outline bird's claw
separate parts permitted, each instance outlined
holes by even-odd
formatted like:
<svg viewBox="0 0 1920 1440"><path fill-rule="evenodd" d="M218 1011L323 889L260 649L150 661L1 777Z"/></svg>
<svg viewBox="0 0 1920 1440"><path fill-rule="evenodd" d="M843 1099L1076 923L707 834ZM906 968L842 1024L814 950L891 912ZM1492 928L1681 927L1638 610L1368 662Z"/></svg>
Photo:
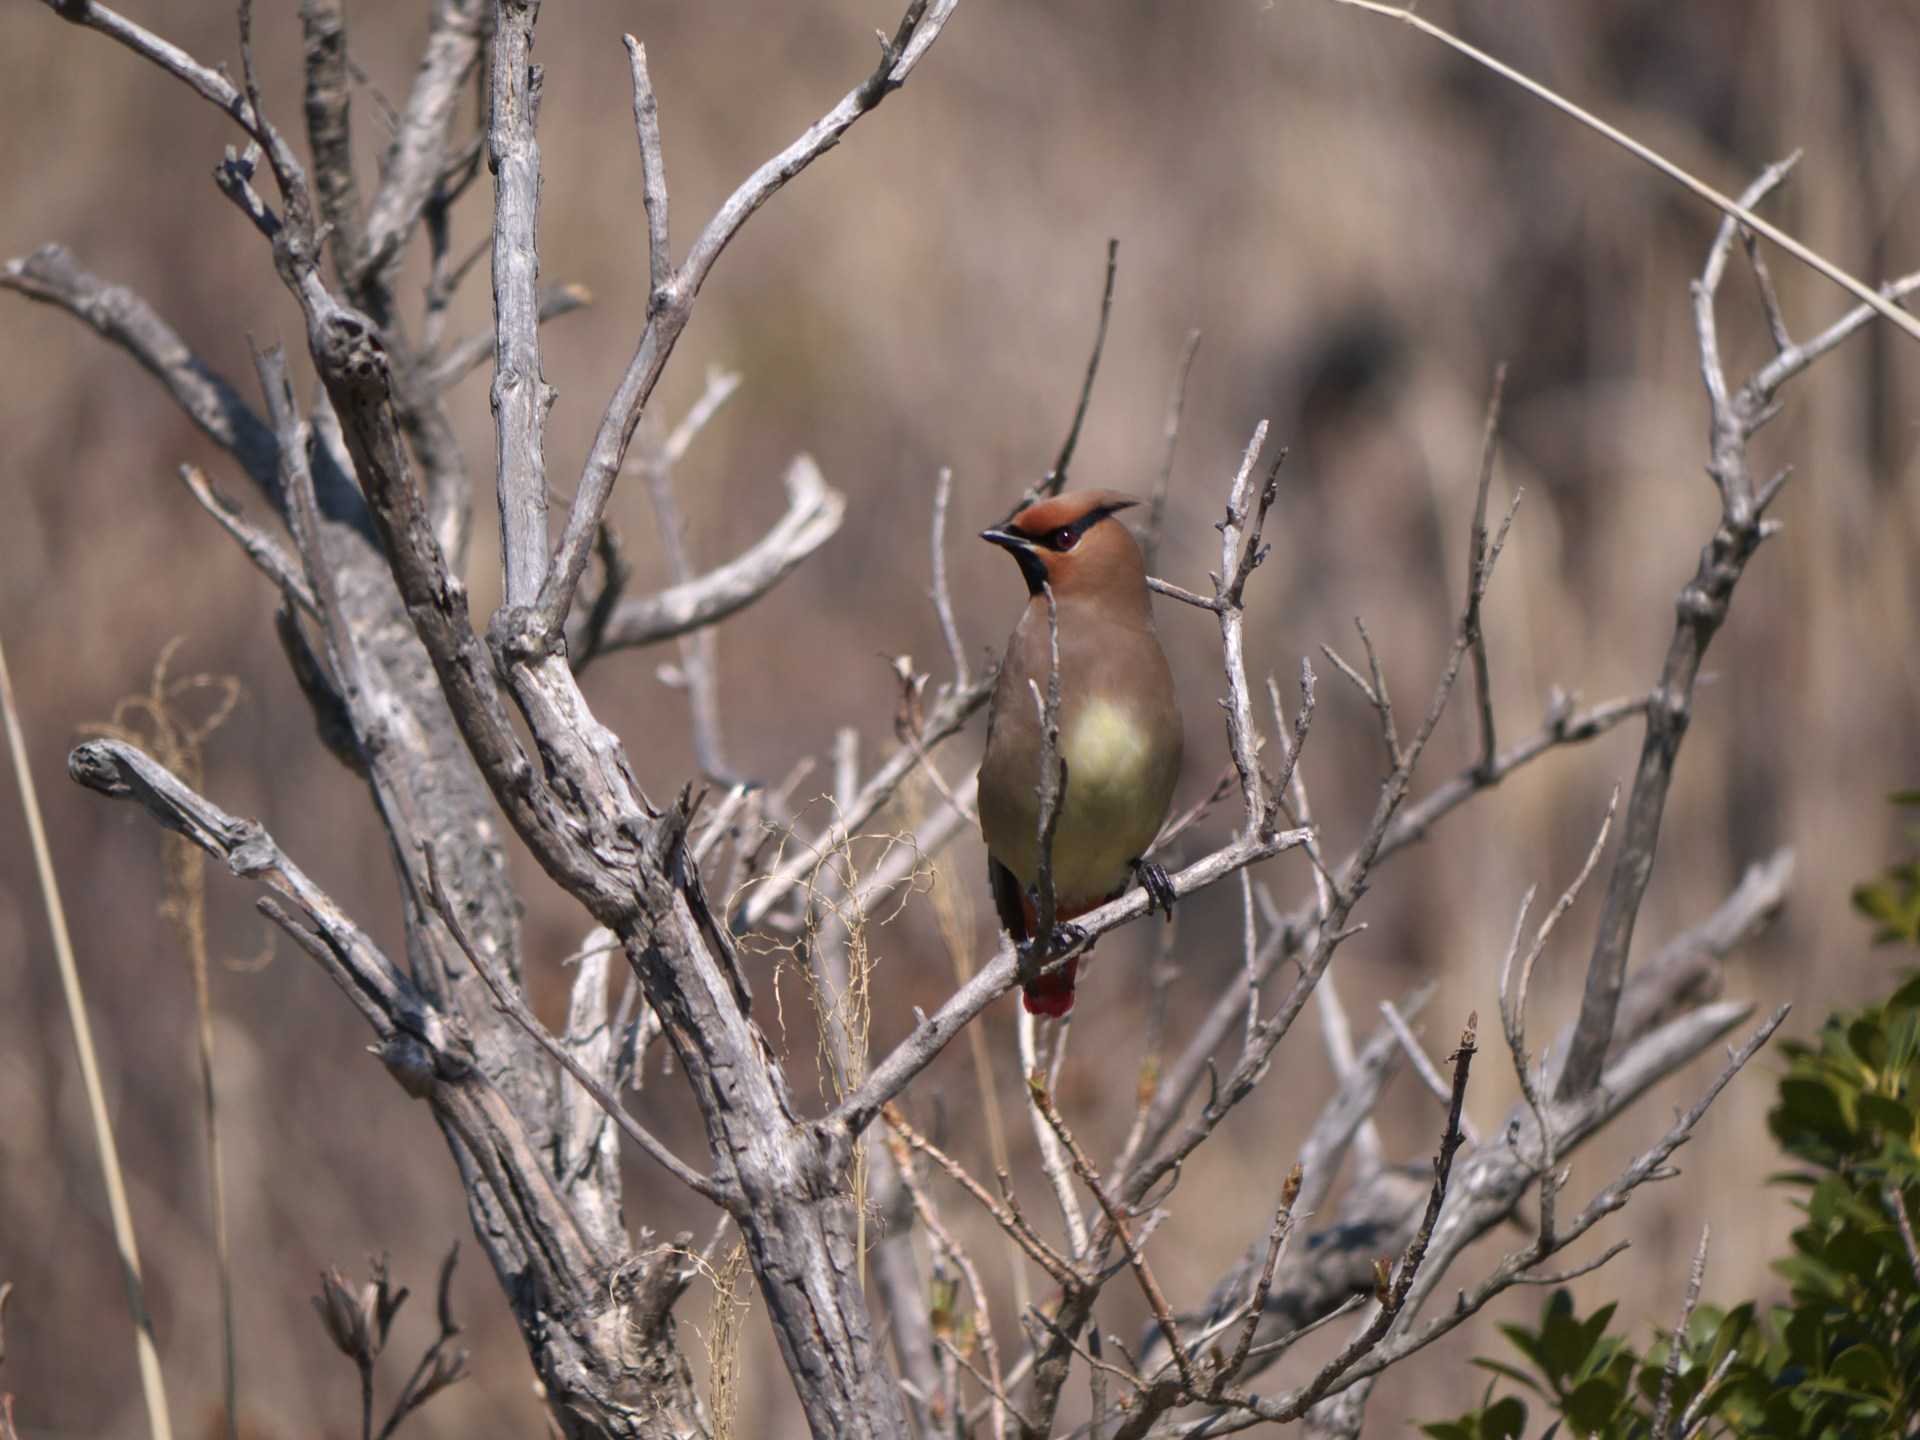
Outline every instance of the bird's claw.
<svg viewBox="0 0 1920 1440"><path fill-rule="evenodd" d="M1071 921L1056 921L1050 938L1032 937L1019 943L1019 957L1024 970L1036 968L1088 942L1090 936L1085 928Z"/></svg>
<svg viewBox="0 0 1920 1440"><path fill-rule="evenodd" d="M1148 896L1148 912L1149 916L1157 908L1164 912L1169 922L1172 918L1176 893L1167 871L1156 863L1144 860L1134 862L1136 877Z"/></svg>

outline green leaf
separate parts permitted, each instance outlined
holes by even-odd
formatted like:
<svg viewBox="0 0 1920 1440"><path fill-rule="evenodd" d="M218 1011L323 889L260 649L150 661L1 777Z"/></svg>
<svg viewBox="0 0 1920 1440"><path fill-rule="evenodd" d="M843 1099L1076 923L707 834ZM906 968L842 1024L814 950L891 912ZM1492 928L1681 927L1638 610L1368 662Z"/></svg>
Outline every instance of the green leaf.
<svg viewBox="0 0 1920 1440"><path fill-rule="evenodd" d="M1831 1085L1791 1075L1782 1081L1779 1088L1780 1104L1769 1117L1775 1136L1790 1148L1810 1140L1845 1144L1851 1140L1851 1129L1839 1099Z"/></svg>
<svg viewBox="0 0 1920 1440"><path fill-rule="evenodd" d="M1500 1362L1482 1358L1476 1358L1472 1362L1475 1366L1525 1387L1543 1398L1547 1398L1549 1393L1532 1375L1517 1368Z"/></svg>
<svg viewBox="0 0 1920 1440"><path fill-rule="evenodd" d="M1875 938L1877 943L1901 942L1912 943L1920 942L1920 864L1911 863L1892 867L1881 877L1855 887L1852 897L1855 908L1879 926Z"/></svg>
<svg viewBox="0 0 1920 1440"><path fill-rule="evenodd" d="M1565 1397L1563 1411L1572 1426L1581 1435L1594 1435L1604 1431L1626 1399L1619 1385L1607 1376L1597 1376L1580 1383Z"/></svg>
<svg viewBox="0 0 1920 1440"><path fill-rule="evenodd" d="M1483 1440L1520 1440L1525 1433L1528 1419L1528 1408L1518 1397L1508 1396L1484 1411L1479 1434Z"/></svg>
<svg viewBox="0 0 1920 1440"><path fill-rule="evenodd" d="M1868 1066L1877 1069L1885 1062L1885 1039L1878 1012L1870 1012L1853 1022L1847 1029L1847 1044L1852 1053Z"/></svg>
<svg viewBox="0 0 1920 1440"><path fill-rule="evenodd" d="M1829 1372L1834 1379L1860 1391L1883 1392L1889 1387L1890 1373L1885 1359L1878 1349L1868 1343L1857 1343L1844 1351L1832 1361Z"/></svg>
<svg viewBox="0 0 1920 1440"><path fill-rule="evenodd" d="M1915 972L1893 993L1888 1002L1888 1009L1909 1011L1920 1007L1920 972Z"/></svg>

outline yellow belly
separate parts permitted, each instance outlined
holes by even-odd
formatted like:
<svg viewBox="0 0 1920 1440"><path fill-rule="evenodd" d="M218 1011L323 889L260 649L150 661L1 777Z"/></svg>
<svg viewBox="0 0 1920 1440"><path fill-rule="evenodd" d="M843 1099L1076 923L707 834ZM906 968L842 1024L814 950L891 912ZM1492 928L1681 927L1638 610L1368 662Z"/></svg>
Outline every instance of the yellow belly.
<svg viewBox="0 0 1920 1440"><path fill-rule="evenodd" d="M1126 710L1105 701L1095 701L1082 707L1062 736L1061 749L1067 763L1068 781L1053 848L1055 893L1064 904L1093 904L1122 889L1130 877L1132 863L1151 845L1168 805L1171 776L1158 775L1147 735ZM994 851L1024 887L1038 882L1037 795L1032 806L1008 817L1012 833L992 836Z"/></svg>

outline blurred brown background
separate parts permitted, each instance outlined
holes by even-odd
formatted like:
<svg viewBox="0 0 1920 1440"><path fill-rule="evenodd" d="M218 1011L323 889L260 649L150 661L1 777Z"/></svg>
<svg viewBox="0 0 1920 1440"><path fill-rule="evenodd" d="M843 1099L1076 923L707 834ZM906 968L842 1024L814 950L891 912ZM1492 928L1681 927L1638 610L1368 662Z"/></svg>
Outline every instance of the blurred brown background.
<svg viewBox="0 0 1920 1440"><path fill-rule="evenodd" d="M1381 767L1372 717L1316 653L1366 616L1403 705L1428 693L1461 589L1480 415L1496 361L1511 363L1500 493L1527 492L1487 617L1503 734L1532 730L1554 684L1594 701L1650 686L1670 632L1673 599L1715 517L1688 295L1717 217L1592 135L1412 32L1318 0L967 2L908 87L750 223L711 280L654 408L677 417L715 363L746 379L678 476L699 561L727 558L780 512L779 471L803 448L854 501L844 530L768 603L725 626L718 647L733 762L770 778L855 724L870 762L891 742L891 653L944 666L927 592L926 527L936 468L955 468L954 584L968 644L997 645L1019 604L1011 566L970 537L1051 460L1081 380L1108 235L1122 241L1113 327L1074 478L1144 492L1157 468L1166 388L1187 328L1202 328L1161 571L1202 587L1227 474L1260 417L1291 450L1270 562L1252 584L1251 663L1289 681L1308 652L1323 676L1308 775L1333 850L1356 838ZM63 315L0 296L0 429L9 519L0 535L0 612L105 1061L178 1426L199 1434L217 1404L219 1351L187 974L156 914L161 874L153 826L66 784L63 754L184 635L178 668L235 674L247 699L208 749L206 786L222 805L259 818L379 936L398 942L393 878L364 791L321 752L271 636L269 590L172 478L191 459L237 495L246 487L131 363ZM1710 660L1638 935L1643 949L1706 912L1750 862L1791 843L1802 860L1786 921L1733 965L1731 993L1798 1004L1793 1031L1884 981L1846 892L1904 841L1882 795L1920 775L1913 343L1875 329L1794 386L1755 460L1798 472ZM383 1250L424 1297L439 1253L469 1226L440 1137L363 1052L360 1025L318 971L283 944L263 969L237 968L271 943L247 885L209 876L245 1414L260 1436L352 1433L355 1383L307 1307L317 1268ZM1920 263L1920 13L1898 0L1728 0L1543 8L1513 0L1429 0L1422 12L1596 109L1728 192L1795 146L1807 155L1771 214L1818 250L1869 279ZM551 477L567 483L639 329L646 254L622 30L646 41L659 94L679 249L737 180L867 72L889 4L712 0L700 5L550 5L541 27L544 277L589 285L597 303L546 331ZM262 243L207 179L232 130L209 107L115 47L16 0L0 20L0 257L60 239L91 269L141 290L251 396L246 340L300 339ZM10 782L0 817L0 1276L16 1282L5 1373L26 1435L136 1435L142 1423L120 1286L69 1033ZM1363 1033L1377 999L1437 980L1425 1030L1438 1051L1472 1008L1492 1014L1496 968L1523 888L1566 884L1639 744L1630 728L1527 769L1382 873L1334 974ZM1770 1290L1764 1263L1792 1221L1763 1127L1772 1067L1763 1056L1680 1155L1683 1177L1641 1197L1574 1259L1624 1235L1634 1250L1582 1285L1641 1327L1672 1315L1700 1222L1714 1223L1709 1300ZM1176 1304L1194 1303L1257 1230L1327 1079L1312 1020L1291 1035L1262 1094L1189 1169L1156 1257ZM1082 1001L1066 1102L1101 1151L1126 1124L1141 1028L1138 933L1105 944ZM420 1434L541 1434L526 1358L484 1263L469 1252L457 1294L478 1374L413 1422ZM601 663L587 689L656 795L693 771L683 698L656 679L664 650ZM875 1039L885 1044L951 984L925 899L881 937ZM1189 799L1222 764L1215 628L1171 606L1161 625L1189 698ZM1498 1344L1485 1324L1382 1384L1371 1431L1462 1405L1481 1384L1459 1361ZM1233 964L1237 900L1228 886L1184 908L1177 1026ZM420 6L359 6L351 50L380 92L402 95L425 24ZM1575 1158L1569 1198L1580 1204L1707 1079L1698 1066ZM582 919L526 868L529 965L549 1014ZM915 1092L918 1110L973 1162L985 1159L960 1046ZM256 17L269 110L298 130L297 21L286 4ZM129 4L204 60L238 62L227 6ZM1544 964L1536 1035L1569 1014L1596 904L1585 900ZM792 1433L784 1375L756 1317L741 1433ZM1403 1075L1379 1115L1391 1153L1429 1154L1439 1117ZM1736 378L1767 353L1745 271L1726 283L1723 332ZM1804 336L1844 308L1834 288L1776 257L1788 320ZM1007 1002L987 1017L1020 1165L1030 1165ZM669 1234L699 1212L636 1167L628 1221ZM967 836L938 875L989 944L977 842ZM697 1154L697 1123L671 1077L648 1082L645 1118ZM456 417L481 484L492 452L484 375L461 390ZM637 485L614 499L645 585L664 575ZM1475 1074L1470 1113L1491 1127L1512 1098L1510 1066L1493 1050ZM1458 704L1429 755L1428 786L1471 758L1471 706ZM955 1198L990 1286L1007 1298L1005 1254ZM483 499L472 591L486 605L498 585ZM1286 856L1264 872L1285 902L1309 892L1305 864ZM430 1301L402 1315L396 1367L428 1334ZM1102 1326L1137 1333L1135 1297L1115 1283ZM369 162L383 132L365 90L354 117ZM978 726L941 757L956 778L977 758ZM481 272L461 297L467 329L487 322ZM491 202L483 181L459 216L477 238Z"/></svg>

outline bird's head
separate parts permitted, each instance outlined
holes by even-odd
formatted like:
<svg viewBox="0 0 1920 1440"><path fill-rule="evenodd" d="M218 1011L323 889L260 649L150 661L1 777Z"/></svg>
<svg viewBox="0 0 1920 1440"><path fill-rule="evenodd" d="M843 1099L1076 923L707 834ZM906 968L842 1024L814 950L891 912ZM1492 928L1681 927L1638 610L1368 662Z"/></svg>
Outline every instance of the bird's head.
<svg viewBox="0 0 1920 1440"><path fill-rule="evenodd" d="M1111 517L1139 501L1115 490L1079 490L1043 499L1017 512L1001 526L981 532L981 538L1006 549L1013 555L1032 594L1038 594L1045 583L1061 598L1112 590L1117 595L1145 597L1145 566L1139 547L1126 527Z"/></svg>

